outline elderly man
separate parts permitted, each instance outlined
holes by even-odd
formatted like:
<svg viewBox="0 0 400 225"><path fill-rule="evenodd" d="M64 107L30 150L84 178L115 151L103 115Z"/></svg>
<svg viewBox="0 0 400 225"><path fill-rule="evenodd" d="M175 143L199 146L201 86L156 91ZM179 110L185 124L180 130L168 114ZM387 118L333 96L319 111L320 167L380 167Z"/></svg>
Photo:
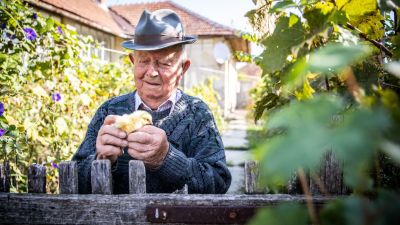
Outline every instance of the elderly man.
<svg viewBox="0 0 400 225"><path fill-rule="evenodd" d="M224 148L212 114L207 105L199 99L185 94L178 87L180 81L190 65L190 60L186 58L184 45L194 43L196 38L184 35L180 19L174 11L163 9L152 12L144 11L136 27L134 39L121 43L124 47L135 51L128 56L134 65L134 77L137 90L131 93L113 98L105 102L97 111L88 128L86 137L73 158L78 164L80 193L90 193L91 189L90 175L92 161L96 159L108 159L112 162L113 188L115 194L128 193L129 185L128 165L130 159L143 160L146 168L146 187L148 193L171 193L187 184L189 193L226 193L230 185L231 179L230 173L226 166ZM112 125L118 116L131 113L137 110L145 110L152 115L153 125L147 125L132 133L128 134Z"/></svg>

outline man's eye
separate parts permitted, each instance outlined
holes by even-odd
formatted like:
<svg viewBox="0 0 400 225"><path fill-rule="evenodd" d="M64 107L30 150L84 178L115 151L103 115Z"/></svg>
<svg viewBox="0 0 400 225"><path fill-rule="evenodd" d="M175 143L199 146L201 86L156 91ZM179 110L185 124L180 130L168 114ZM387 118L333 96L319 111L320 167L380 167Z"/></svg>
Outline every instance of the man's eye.
<svg viewBox="0 0 400 225"><path fill-rule="evenodd" d="M150 63L149 62L149 60L140 60L139 63L144 64Z"/></svg>
<svg viewBox="0 0 400 225"><path fill-rule="evenodd" d="M161 61L158 61L160 65L166 65L170 66L171 64L171 62L167 60L163 61L165 60Z"/></svg>

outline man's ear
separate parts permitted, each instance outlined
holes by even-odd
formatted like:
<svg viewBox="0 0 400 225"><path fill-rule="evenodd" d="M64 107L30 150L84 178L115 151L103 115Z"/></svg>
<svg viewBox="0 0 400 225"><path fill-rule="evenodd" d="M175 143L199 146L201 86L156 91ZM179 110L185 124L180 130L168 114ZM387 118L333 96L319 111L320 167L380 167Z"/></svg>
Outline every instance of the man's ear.
<svg viewBox="0 0 400 225"><path fill-rule="evenodd" d="M191 64L191 63L190 59L186 59L182 64L182 75L186 73L186 72L189 68Z"/></svg>
<svg viewBox="0 0 400 225"><path fill-rule="evenodd" d="M129 53L129 58L132 63L133 65L134 63L134 53Z"/></svg>

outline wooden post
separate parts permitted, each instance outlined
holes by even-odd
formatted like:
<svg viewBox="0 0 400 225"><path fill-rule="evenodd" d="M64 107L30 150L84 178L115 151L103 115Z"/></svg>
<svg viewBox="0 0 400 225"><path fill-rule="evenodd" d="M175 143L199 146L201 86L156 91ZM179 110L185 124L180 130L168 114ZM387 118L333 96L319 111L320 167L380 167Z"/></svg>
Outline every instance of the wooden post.
<svg viewBox="0 0 400 225"><path fill-rule="evenodd" d="M9 192L10 190L10 173L9 162L5 160L3 164L0 164L0 192Z"/></svg>
<svg viewBox="0 0 400 225"><path fill-rule="evenodd" d="M181 189L177 189L177 190L172 193L174 194L188 194L188 186L186 183Z"/></svg>
<svg viewBox="0 0 400 225"><path fill-rule="evenodd" d="M344 184L344 181L342 169L342 164L335 156L330 150L322 158L321 166L318 174L317 175L319 180L315 180L312 176L310 182L310 189L312 194L330 194L339 195L347 193L347 188ZM323 190L318 186L322 185Z"/></svg>
<svg viewBox="0 0 400 225"><path fill-rule="evenodd" d="M248 194L261 194L267 192L267 188L262 188L260 187L259 178L259 166L258 162L252 161L246 161L245 164L244 173L245 179L245 193Z"/></svg>
<svg viewBox="0 0 400 225"><path fill-rule="evenodd" d="M44 165L34 164L29 167L28 174L28 193L46 193L46 168Z"/></svg>
<svg viewBox="0 0 400 225"><path fill-rule="evenodd" d="M299 194L303 194L303 193L300 182L299 177L297 173L298 172L293 172L293 173L289 180L287 181L286 190L287 193L293 195Z"/></svg>
<svg viewBox="0 0 400 225"><path fill-rule="evenodd" d="M129 165L129 193L132 194L142 194L146 193L146 172L145 167L143 162L138 160L130 160Z"/></svg>
<svg viewBox="0 0 400 225"><path fill-rule="evenodd" d="M75 161L64 161L66 162L61 162L59 165L59 186L60 194L78 194L78 175L77 166Z"/></svg>
<svg viewBox="0 0 400 225"><path fill-rule="evenodd" d="M92 164L91 171L91 178L92 194L112 194L112 179L111 168L111 164L110 160L94 160Z"/></svg>

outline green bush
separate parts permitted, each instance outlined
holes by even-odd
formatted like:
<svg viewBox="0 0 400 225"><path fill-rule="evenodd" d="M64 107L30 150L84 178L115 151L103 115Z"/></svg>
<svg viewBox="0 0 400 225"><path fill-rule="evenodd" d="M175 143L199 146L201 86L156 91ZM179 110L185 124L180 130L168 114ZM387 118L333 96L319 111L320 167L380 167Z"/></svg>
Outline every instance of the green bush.
<svg viewBox="0 0 400 225"><path fill-rule="evenodd" d="M220 98L219 94L214 90L213 85L213 79L206 79L204 82L197 85L187 90L186 91L187 94L198 97L204 101L209 107L212 112L217 125L220 131L225 129L226 124L222 116L223 114L222 110L218 103L218 101Z"/></svg>
<svg viewBox="0 0 400 225"><path fill-rule="evenodd" d="M95 110L107 99L113 96L126 93L134 89L133 76L127 60L120 64L102 62L94 58L87 60L82 59L81 55L89 47L97 44L88 37L79 36L73 31L67 30L64 25L50 18L46 18L19 0L2 1L0 8L1 42L0 51L0 77L1 92L0 101L4 109L0 117L0 128L6 132L0 138L0 160L10 160L12 175L11 192L25 192L27 188L27 167L33 163L47 165L47 192L57 193L57 163L63 160L69 160L83 139L88 124Z"/></svg>

